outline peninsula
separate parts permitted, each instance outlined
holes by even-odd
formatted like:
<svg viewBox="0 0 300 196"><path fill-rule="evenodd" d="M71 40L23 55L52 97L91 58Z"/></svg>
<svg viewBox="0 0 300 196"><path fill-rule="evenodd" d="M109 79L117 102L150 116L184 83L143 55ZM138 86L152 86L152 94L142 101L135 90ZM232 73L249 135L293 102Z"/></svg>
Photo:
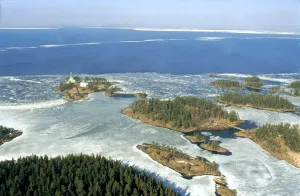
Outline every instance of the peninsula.
<svg viewBox="0 0 300 196"><path fill-rule="evenodd" d="M172 100L161 100L153 98L149 99L144 99L133 102L130 107L127 108L122 111L123 114L129 117L140 120L141 122L157 126L164 127L169 129L186 133L196 131L202 131L225 130L230 128L235 127L242 123L244 121L239 120L237 113L233 111L227 112L224 108L205 99L193 97L194 96L187 96L183 97L177 97Z"/></svg>
<svg viewBox="0 0 300 196"><path fill-rule="evenodd" d="M0 146L6 142L8 142L21 135L22 135L22 132L18 130L16 130L12 128L5 127L1 125L0 126Z"/></svg>
<svg viewBox="0 0 300 196"><path fill-rule="evenodd" d="M77 76L73 77L72 71L69 77L65 81L60 83L55 89L57 90L65 96L64 100L69 101L87 100L88 98L88 94L90 94L96 92L104 91L108 89L112 84L104 78L94 77L79 77Z"/></svg>
<svg viewBox="0 0 300 196"><path fill-rule="evenodd" d="M299 126L291 125L288 123L284 124L282 123L278 125L269 125L271 124L264 125L256 129L250 130L246 130L234 133L239 137L249 138L258 144L264 149L279 159L284 160L297 167L300 168L300 130Z"/></svg>
<svg viewBox="0 0 300 196"><path fill-rule="evenodd" d="M220 96L216 97L216 100L220 102L225 104L234 105L240 107L250 107L258 109L274 111L281 112L294 112L296 109L294 105L288 100L285 98L278 96L280 95L264 94L252 93L248 94L228 93L227 93Z"/></svg>

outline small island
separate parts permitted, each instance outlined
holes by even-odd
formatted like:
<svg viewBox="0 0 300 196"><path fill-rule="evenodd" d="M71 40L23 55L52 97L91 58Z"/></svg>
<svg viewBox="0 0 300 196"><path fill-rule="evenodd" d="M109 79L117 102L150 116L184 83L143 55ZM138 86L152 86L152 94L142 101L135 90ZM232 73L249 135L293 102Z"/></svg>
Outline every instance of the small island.
<svg viewBox="0 0 300 196"><path fill-rule="evenodd" d="M69 101L87 100L88 98L88 94L90 94L96 92L104 91L108 89L111 85L111 83L104 78L94 77L84 77L84 78L76 76L74 78L72 73L71 71L69 78L68 77L65 81L60 83L55 89L57 90L65 96L64 100Z"/></svg>
<svg viewBox="0 0 300 196"><path fill-rule="evenodd" d="M204 137L201 133L202 132L193 132L193 133L188 135L184 135L184 139L185 138L188 140L192 143L197 143L195 144L199 143L202 143L206 141L205 135Z"/></svg>
<svg viewBox="0 0 300 196"><path fill-rule="evenodd" d="M127 116L136 119L140 120L141 122L157 126L164 127L169 129L186 133L196 131L203 131L226 130L237 126L243 122L239 118L237 113L233 111L227 112L224 108L205 99L195 97L191 96L187 96L183 97L177 97L172 100L161 100L153 98L149 99L144 99L133 102L130 107L123 110L122 113Z"/></svg>
<svg viewBox="0 0 300 196"><path fill-rule="evenodd" d="M6 142L8 142L21 135L22 135L22 132L18 130L16 130L12 128L10 128L0 125L0 146Z"/></svg>
<svg viewBox="0 0 300 196"><path fill-rule="evenodd" d="M280 95L264 94L252 93L248 94L228 93L227 93L220 96L216 97L216 100L220 102L225 104L234 105L240 107L250 107L258 109L274 111L281 112L294 112L296 109L294 105L288 100L285 98L278 96Z"/></svg>
<svg viewBox="0 0 300 196"><path fill-rule="evenodd" d="M183 153L176 148L172 148L168 146L158 144L153 142L152 144L148 144L138 145L137 148L143 152L147 154L154 160L161 164L170 168L181 174L187 178L204 175L210 175L219 176L222 174L218 171L216 163L213 162L211 163L200 157L194 158Z"/></svg>
<svg viewBox="0 0 300 196"><path fill-rule="evenodd" d="M284 124L282 123L278 125L269 125L271 124L264 125L256 129L250 130L246 130L234 133L239 137L249 138L258 144L264 149L279 159L284 160L297 167L300 168L300 130L299 126L293 125L293 126L288 123Z"/></svg>
<svg viewBox="0 0 300 196"><path fill-rule="evenodd" d="M223 80L219 79L221 80L216 80L210 83L210 85L214 86L215 87L227 90L241 90L243 89L243 85L238 82L240 81L234 80Z"/></svg>
<svg viewBox="0 0 300 196"><path fill-rule="evenodd" d="M217 177L215 178L214 179L214 180L216 184L216 195L219 196L236 196L237 194L236 190L232 189L229 189L227 185L227 183L225 179L221 177Z"/></svg>
<svg viewBox="0 0 300 196"><path fill-rule="evenodd" d="M231 155L231 151L230 153L227 149L221 147L220 145L219 147L219 141L215 140L210 140L206 143L201 143L199 146L204 149L210 151L214 153L226 155Z"/></svg>
<svg viewBox="0 0 300 196"><path fill-rule="evenodd" d="M259 91L262 89L263 83L261 79L259 77L253 76L254 77L249 77L245 78L245 85L248 90Z"/></svg>

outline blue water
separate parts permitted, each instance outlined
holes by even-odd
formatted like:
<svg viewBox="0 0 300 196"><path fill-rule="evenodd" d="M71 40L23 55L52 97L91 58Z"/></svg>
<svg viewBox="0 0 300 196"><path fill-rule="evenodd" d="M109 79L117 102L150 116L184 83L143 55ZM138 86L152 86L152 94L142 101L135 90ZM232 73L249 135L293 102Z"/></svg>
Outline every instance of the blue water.
<svg viewBox="0 0 300 196"><path fill-rule="evenodd" d="M25 75L66 74L72 71L76 74L91 74L137 72L153 72L179 74L197 74L213 72L224 73L293 73L300 71L300 35L268 35L246 34L216 33L184 32L153 32L117 29L69 29L38 30L0 30L0 75ZM127 41L140 41L138 42L125 42Z"/></svg>

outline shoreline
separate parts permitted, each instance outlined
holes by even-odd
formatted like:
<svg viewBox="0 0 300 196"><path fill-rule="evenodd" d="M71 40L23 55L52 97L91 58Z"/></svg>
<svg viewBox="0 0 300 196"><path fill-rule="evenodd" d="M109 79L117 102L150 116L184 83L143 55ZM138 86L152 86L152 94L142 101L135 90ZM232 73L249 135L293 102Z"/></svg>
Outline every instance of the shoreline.
<svg viewBox="0 0 300 196"><path fill-rule="evenodd" d="M230 105L238 107L245 107L257 109L262 110L272 111L284 113L289 112L295 112L296 110L295 106L294 109L280 109L266 108L258 107L250 105L246 105L236 104L229 102L224 101L219 98L220 97L215 97L216 101L218 101L218 102L223 104Z"/></svg>

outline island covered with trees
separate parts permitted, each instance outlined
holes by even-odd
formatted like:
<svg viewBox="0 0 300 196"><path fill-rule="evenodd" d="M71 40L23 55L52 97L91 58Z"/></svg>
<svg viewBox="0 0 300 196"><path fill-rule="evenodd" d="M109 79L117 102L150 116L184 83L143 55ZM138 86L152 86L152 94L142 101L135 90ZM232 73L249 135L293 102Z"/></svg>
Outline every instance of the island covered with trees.
<svg viewBox="0 0 300 196"><path fill-rule="evenodd" d="M131 166L125 165L119 161L109 160L98 155L69 155L65 157L60 156L55 158L33 156L21 158L16 160L2 161L0 163L1 172L0 173L0 195L84 195L104 195L102 196L123 195L125 196L130 195L134 196L147 195L168 195L172 196L179 195L171 186L168 187L154 176Z"/></svg>
<svg viewBox="0 0 300 196"><path fill-rule="evenodd" d="M243 122L239 118L237 113L233 111L227 112L224 108L205 99L195 97L191 96L186 96L182 97L177 97L171 100L160 100L155 98L138 100L132 103L131 106L123 110L123 114L132 118L137 119L144 123L167 128L178 131L184 132L216 130L225 130L237 126Z"/></svg>
<svg viewBox="0 0 300 196"><path fill-rule="evenodd" d="M274 156L280 159L285 160L290 163L296 166L296 167L300 167L300 129L298 125L292 125L288 123L285 124L281 123L282 124L274 125L268 124L261 126L256 129L252 130L247 130L241 131L236 133L237 136L249 138L258 144L264 149L269 152Z"/></svg>
<svg viewBox="0 0 300 196"><path fill-rule="evenodd" d="M258 77L256 76L252 76L254 77L249 77L245 78L245 85L247 88L247 89L251 90L258 91L262 89L263 84L262 80Z"/></svg>
<svg viewBox="0 0 300 196"><path fill-rule="evenodd" d="M210 83L210 85L215 86L215 87L227 90L242 90L244 88L242 84L238 83L240 82L236 80L231 80L219 79L221 80L216 80Z"/></svg>
<svg viewBox="0 0 300 196"><path fill-rule="evenodd" d="M8 142L21 135L22 135L22 132L18 130L16 130L12 128L10 128L0 125L0 146L6 142Z"/></svg>
<svg viewBox="0 0 300 196"><path fill-rule="evenodd" d="M55 89L57 90L65 96L64 100L68 101L87 100L88 98L88 94L90 94L96 92L104 91L110 88L112 85L109 81L104 78L96 77L81 77L77 76L73 77L72 73L71 73L69 78L59 84Z"/></svg>
<svg viewBox="0 0 300 196"><path fill-rule="evenodd" d="M230 104L241 107L249 107L266 110L281 112L293 112L296 110L294 105L288 100L285 98L278 96L280 95L264 94L252 93L248 94L228 93L227 93L220 96L216 97L216 100L222 103L226 104Z"/></svg>
<svg viewBox="0 0 300 196"><path fill-rule="evenodd" d="M122 93L118 92L123 90L119 87L114 85L106 79L105 78L97 77L85 77L73 76L72 72L71 72L69 77L64 81L59 84L59 85L55 87L55 89L65 96L64 99L71 102L81 100L87 100L89 94L97 92L104 92L105 95L109 97L136 97L139 99L144 99L148 96L145 92L129 93Z"/></svg>

